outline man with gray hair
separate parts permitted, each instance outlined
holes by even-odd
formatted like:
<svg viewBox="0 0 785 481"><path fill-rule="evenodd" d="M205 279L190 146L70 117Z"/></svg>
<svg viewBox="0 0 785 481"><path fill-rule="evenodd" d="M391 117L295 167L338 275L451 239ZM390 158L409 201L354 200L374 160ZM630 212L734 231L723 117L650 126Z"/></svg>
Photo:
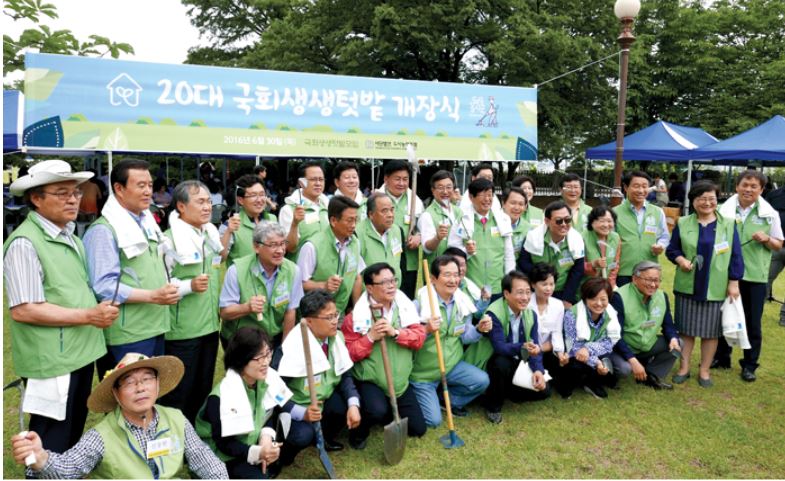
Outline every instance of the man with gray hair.
<svg viewBox="0 0 785 481"><path fill-rule="evenodd" d="M661 280L661 265L651 261L641 261L633 268L632 282L617 289L610 303L618 314L618 320L622 328L622 337L614 346L612 357L614 372L617 378L628 376L632 373L638 383L643 383L656 389L672 389L672 385L664 381L681 351L678 335L672 319L667 295L659 288Z"/></svg>
<svg viewBox="0 0 785 481"><path fill-rule="evenodd" d="M194 179L179 183L173 190L172 203L176 208L169 216L169 228L164 234L171 242L173 249L166 252L165 261L173 279L179 286L180 301L169 307L170 329L165 335L164 353L179 358L185 366L184 376L176 388L160 399L162 405L180 409L190 422L194 424L198 412L211 390L218 348L218 332L220 325L218 314L218 299L220 288L221 253L224 249L217 229L211 222L212 204L208 186Z"/></svg>
<svg viewBox="0 0 785 481"><path fill-rule="evenodd" d="M360 242L360 253L366 266L381 262L386 263L393 267L398 289L402 284L401 264L401 256L403 252L403 232L401 228L394 224L395 208L391 198L385 193L375 192L369 196L366 203L367 211L367 218L360 222L356 229L356 234Z"/></svg>
<svg viewBox="0 0 785 481"><path fill-rule="evenodd" d="M275 368L280 357L280 347L283 339L295 325L297 309L303 294L301 269L293 262L285 258L287 247L286 232L280 224L263 220L255 228L252 237L255 255L241 257L227 270L219 301L220 317L224 321L221 333L221 341L223 346L240 327L249 326L260 328L266 332L272 341L272 347L275 351L273 362Z"/></svg>

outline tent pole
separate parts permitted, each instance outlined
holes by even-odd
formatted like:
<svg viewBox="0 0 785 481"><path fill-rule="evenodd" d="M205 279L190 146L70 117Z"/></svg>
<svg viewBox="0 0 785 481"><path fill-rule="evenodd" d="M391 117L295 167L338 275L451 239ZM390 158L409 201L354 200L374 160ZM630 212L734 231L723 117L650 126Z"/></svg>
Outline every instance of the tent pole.
<svg viewBox="0 0 785 481"><path fill-rule="evenodd" d="M111 174L113 161L112 156L112 151L107 151L107 157L108 165L107 174Z"/></svg>
<svg viewBox="0 0 785 481"><path fill-rule="evenodd" d="M587 182L588 171L589 159L586 159L585 163L584 164L584 176L583 183L582 196L584 201L586 200Z"/></svg>
<svg viewBox="0 0 785 481"><path fill-rule="evenodd" d="M259 166L260 164L260 156L258 155L257 154L255 162L255 166Z"/></svg>
<svg viewBox="0 0 785 481"><path fill-rule="evenodd" d="M463 164L463 168L462 187L462 191L463 193L466 189L466 173L468 160L464 159Z"/></svg>
<svg viewBox="0 0 785 481"><path fill-rule="evenodd" d="M376 189L375 180L374 159L372 158L370 159L371 177L371 187L368 191L372 192Z"/></svg>
<svg viewBox="0 0 785 481"><path fill-rule="evenodd" d="M688 215L689 210L688 195L691 188L691 177L693 164L693 160L689 158L688 163L688 168L687 175L685 192L683 210L684 215Z"/></svg>

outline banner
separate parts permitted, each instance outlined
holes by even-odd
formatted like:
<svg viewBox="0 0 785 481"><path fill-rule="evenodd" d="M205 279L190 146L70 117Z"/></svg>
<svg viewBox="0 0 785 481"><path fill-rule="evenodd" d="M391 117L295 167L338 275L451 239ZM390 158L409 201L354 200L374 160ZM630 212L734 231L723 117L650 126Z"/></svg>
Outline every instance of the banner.
<svg viewBox="0 0 785 481"><path fill-rule="evenodd" d="M439 160L536 160L537 151L537 89L437 82L416 81L184 65L175 65L31 53L25 55L25 127L23 142L26 146L125 152L152 152L360 158L406 158L405 144L414 143L419 158Z"/></svg>

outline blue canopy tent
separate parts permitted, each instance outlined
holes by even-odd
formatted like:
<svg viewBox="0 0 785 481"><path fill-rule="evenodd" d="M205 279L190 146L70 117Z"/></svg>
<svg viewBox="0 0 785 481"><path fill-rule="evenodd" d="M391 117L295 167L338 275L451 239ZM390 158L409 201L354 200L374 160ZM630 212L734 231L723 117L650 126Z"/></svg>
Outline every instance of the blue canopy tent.
<svg viewBox="0 0 785 481"><path fill-rule="evenodd" d="M694 151L701 147L717 143L718 139L699 128L682 126L663 121L658 121L650 126L624 137L624 147L623 156L624 160L649 161L686 162L694 157ZM616 143L615 141L587 149L586 154L586 159L601 159L614 160L616 153Z"/></svg>
<svg viewBox="0 0 785 481"><path fill-rule="evenodd" d="M16 90L5 90L3 93L3 153L20 151L22 133L24 124L23 121L24 97L22 93Z"/></svg>
<svg viewBox="0 0 785 481"><path fill-rule="evenodd" d="M696 159L720 161L722 163L740 163L745 164L750 160L756 160L761 161L762 165L785 165L785 118L781 115L777 115L753 128L735 136L714 144L703 146L694 153Z"/></svg>

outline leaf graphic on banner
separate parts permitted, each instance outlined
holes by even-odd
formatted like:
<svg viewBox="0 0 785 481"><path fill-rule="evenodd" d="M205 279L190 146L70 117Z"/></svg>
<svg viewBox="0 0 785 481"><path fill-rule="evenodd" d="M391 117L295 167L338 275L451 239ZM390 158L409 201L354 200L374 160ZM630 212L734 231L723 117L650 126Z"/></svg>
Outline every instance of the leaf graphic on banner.
<svg viewBox="0 0 785 481"><path fill-rule="evenodd" d="M104 142L103 148L111 151L126 150L129 146L127 138L120 128L116 128L108 135Z"/></svg>
<svg viewBox="0 0 785 481"><path fill-rule="evenodd" d="M67 136L65 140L64 147L70 148L93 149L98 148L100 137L100 130L91 130Z"/></svg>
<svg viewBox="0 0 785 481"><path fill-rule="evenodd" d="M27 99L42 101L48 99L64 74L63 73L47 69L33 68L28 68L25 72L25 95Z"/></svg>
<svg viewBox="0 0 785 481"><path fill-rule="evenodd" d="M490 161L494 160L495 155L493 151L486 143L482 143L479 150L478 158L479 160Z"/></svg>
<svg viewBox="0 0 785 481"><path fill-rule="evenodd" d="M536 102L528 101L520 102L516 104L520 116L526 126L537 126L537 106Z"/></svg>

